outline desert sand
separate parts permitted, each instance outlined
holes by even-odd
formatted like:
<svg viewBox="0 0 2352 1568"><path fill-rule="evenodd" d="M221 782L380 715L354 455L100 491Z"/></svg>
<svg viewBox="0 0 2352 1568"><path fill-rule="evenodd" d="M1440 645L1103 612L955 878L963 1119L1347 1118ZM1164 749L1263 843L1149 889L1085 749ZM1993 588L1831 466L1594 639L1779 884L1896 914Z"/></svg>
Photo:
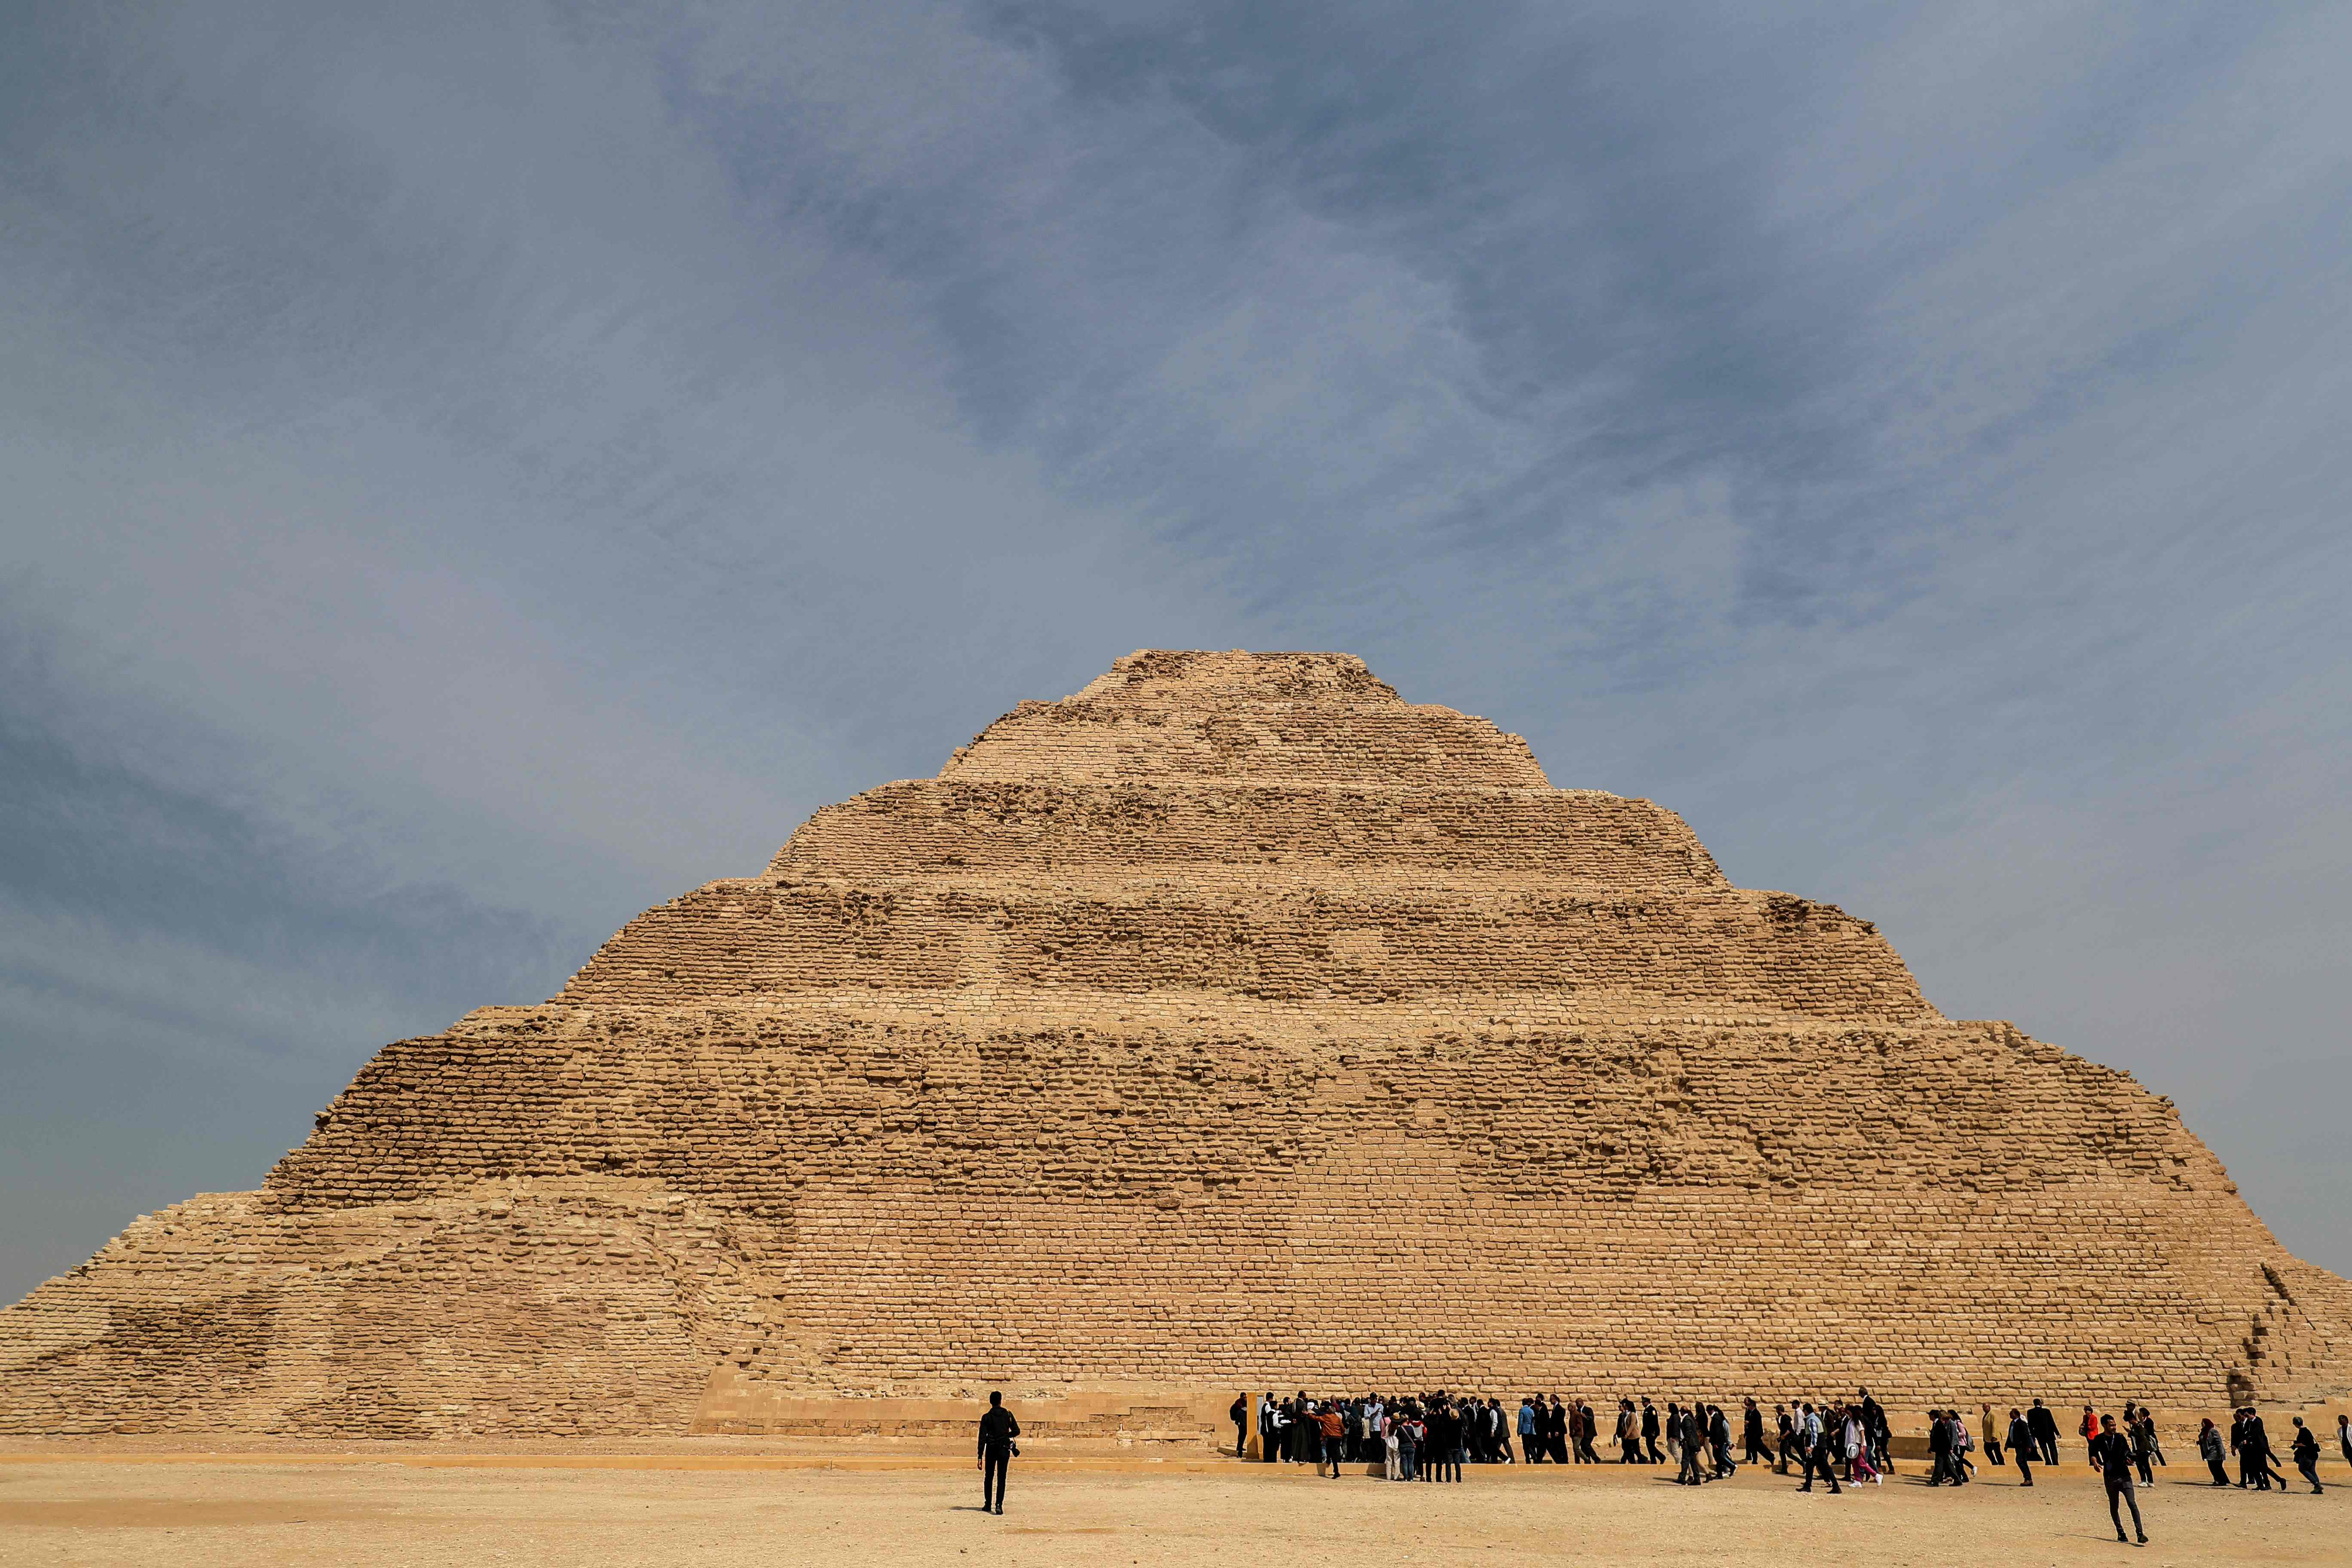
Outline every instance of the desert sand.
<svg viewBox="0 0 2352 1568"><path fill-rule="evenodd" d="M2006 1470L1961 1490L1926 1489L1915 1467L1883 1488L1803 1496L1790 1480L1755 1469L1695 1492L1671 1486L1657 1470L1471 1468L1459 1487L1318 1479L1301 1468L1211 1460L1017 1462L1004 1518L978 1511L976 1475L951 1457L785 1456L725 1452L465 1454L404 1447L410 1452L284 1452L238 1457L69 1451L0 1456L0 1563L399 1564L408 1568L497 1563L625 1565L954 1563L982 1564L1365 1563L1401 1553L1413 1565L1571 1559L1620 1565L1735 1563L1745 1568L1842 1562L2021 1568L2116 1560L2147 1563L2352 1563L2352 1492L2341 1462L2324 1467L2326 1496L2211 1490L2179 1464L2141 1500L2154 1542L2146 1550L2115 1543L2099 1489L2077 1464L2023 1491Z"/></svg>

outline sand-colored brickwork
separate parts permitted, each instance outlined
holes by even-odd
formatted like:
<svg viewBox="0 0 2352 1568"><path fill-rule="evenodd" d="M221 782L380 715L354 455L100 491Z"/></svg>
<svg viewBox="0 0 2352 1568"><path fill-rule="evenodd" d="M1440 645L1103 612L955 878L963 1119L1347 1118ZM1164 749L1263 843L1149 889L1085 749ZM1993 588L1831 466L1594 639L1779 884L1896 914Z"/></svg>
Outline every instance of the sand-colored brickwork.
<svg viewBox="0 0 2352 1568"><path fill-rule="evenodd" d="M2002 1024L1945 1020L1874 927L1830 906L1731 887L1681 818L1646 802L1549 786L1521 740L1449 710L1411 706L1344 656L1139 653L1064 703L1024 703L928 780L895 783L816 814L760 877L716 882L632 921L543 1006L490 1009L379 1053L257 1193L202 1197L137 1223L89 1264L0 1315L0 1430L244 1430L301 1435L815 1430L827 1400L926 1400L993 1384L1069 1400L1072 1430L1191 1422L1216 1388L1638 1388L1663 1397L1870 1384L1897 1402L2126 1396L2210 1407L2236 1389L2301 1403L2352 1385L2352 1286L2284 1252L2165 1100Z"/></svg>

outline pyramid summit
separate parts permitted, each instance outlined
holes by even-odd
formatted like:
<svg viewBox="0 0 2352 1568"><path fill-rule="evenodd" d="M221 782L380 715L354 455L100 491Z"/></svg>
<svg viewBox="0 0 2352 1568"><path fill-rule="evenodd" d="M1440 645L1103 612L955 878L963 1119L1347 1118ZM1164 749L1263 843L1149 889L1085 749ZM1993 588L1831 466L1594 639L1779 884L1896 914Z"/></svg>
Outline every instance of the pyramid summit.
<svg viewBox="0 0 2352 1568"><path fill-rule="evenodd" d="M1139 651L1064 701L1021 703L928 778L889 784L814 814L760 876L716 881L632 920L545 1005L490 1008L377 1054L255 1193L203 1195L138 1221L88 1263L0 1314L0 1431L235 1431L326 1436L918 1429L929 1402L1000 1384L1063 1414L1062 1429L1166 1436L1244 1388L1549 1388L1769 1398L1864 1382L1893 1402L2315 1399L2352 1386L2352 1287L2281 1248L2167 1100L2005 1024L1945 1019L1874 926L1825 903L1732 886L1680 816L1650 802L1552 785L1521 738L1447 708L1410 704L1347 655Z"/></svg>

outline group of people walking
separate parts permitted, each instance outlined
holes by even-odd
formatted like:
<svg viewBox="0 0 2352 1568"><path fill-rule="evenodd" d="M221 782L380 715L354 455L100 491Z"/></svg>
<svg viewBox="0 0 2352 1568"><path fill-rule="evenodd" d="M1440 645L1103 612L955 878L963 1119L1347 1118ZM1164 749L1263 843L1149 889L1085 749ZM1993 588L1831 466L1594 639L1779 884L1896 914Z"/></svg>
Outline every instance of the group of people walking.
<svg viewBox="0 0 2352 1568"><path fill-rule="evenodd" d="M1346 1464L1379 1464L1387 1479L1458 1480L1464 1463L1675 1464L1680 1484L1697 1485L1732 1476L1740 1463L1770 1463L1786 1474L1790 1464L1811 1465L1836 1489L1832 1462L1843 1468L1848 1480L1876 1479L1886 1468L1890 1433L1884 1409L1864 1391L1850 1404L1774 1405L1771 1432L1756 1399L1744 1400L1736 1439L1730 1415L1718 1405L1667 1401L1663 1413L1650 1398L1622 1398L1602 1433L1602 1418L1589 1402L1528 1394L1511 1408L1499 1398L1443 1392L1317 1398L1302 1391L1290 1397L1236 1398L1231 1409L1237 1455L1245 1453L1254 1428L1263 1460L1311 1464L1336 1478ZM1615 1451L1606 1460L1598 1448L1603 1441Z"/></svg>
<svg viewBox="0 0 2352 1568"><path fill-rule="evenodd" d="M2211 1418L2204 1419L2199 1438L2200 1456L2207 1462L2214 1486L2231 1486L2225 1466L2225 1454L2236 1456L2241 1468L2237 1487L2269 1492L2275 1486L2284 1494L2289 1485L2273 1463L2277 1456L2261 1415L2249 1405L2232 1412L2225 1447L2222 1434ZM2290 1456L2315 1495L2324 1490L2315 1471L2322 1447L2317 1435L2298 1416L2293 1418L2294 1435L2290 1441ZM2346 1463L2352 1466L2352 1417L2338 1415L2337 1441Z"/></svg>
<svg viewBox="0 0 2352 1568"><path fill-rule="evenodd" d="M1650 1398L1620 1398L1605 1436L1592 1403L1537 1394L1524 1395L1514 1409L1498 1397L1435 1393L1318 1398L1310 1395L1237 1397L1231 1407L1237 1457L1244 1455L1254 1428L1263 1460L1309 1463L1337 1479L1344 1464L1374 1464L1387 1480L1460 1481L1464 1464L1601 1464L1604 1441L1621 1464L1676 1464L1675 1482L1695 1487L1733 1476L1741 1463L1771 1465L1779 1474L1801 1473L1805 1492L1820 1479L1832 1494L1852 1484L1880 1483L1891 1469L1892 1432L1885 1408L1863 1388L1852 1400L1775 1404L1769 1424L1755 1397L1743 1400L1736 1445L1731 1416L1717 1404L1666 1402L1663 1414ZM2001 1416L1983 1403L1974 1423L1958 1408L1928 1411L1928 1486L1967 1485L1977 1476L1976 1453L1996 1467L2014 1462L2022 1486L2032 1487L2033 1465L2058 1466L2060 1428L2056 1414L2037 1399ZM2127 1401L2121 1420L2084 1405L2078 1430L2089 1463L2104 1480L2117 1539L2126 1541L2122 1514L2128 1509L2134 1536L2146 1544L2135 1486L2154 1484L2154 1467L2168 1466L2152 1410ZM2250 1406L2233 1412L2227 1434L2207 1418L2198 1437L2216 1485L2228 1485L2225 1453L2240 1460L2239 1488L2286 1489L2261 1415ZM2321 1440L2299 1416L2289 1453L2315 1494L2323 1489L2316 1472ZM2337 1415L2336 1443L2352 1466L2352 1416Z"/></svg>
<svg viewBox="0 0 2352 1568"><path fill-rule="evenodd" d="M1600 1421L1591 1404L1529 1394L1511 1411L1498 1397L1451 1394L1442 1390L1421 1395L1313 1398L1303 1390L1288 1398L1236 1396L1228 1413L1235 1427L1235 1457L1244 1457L1254 1425L1265 1460L1312 1464L1336 1479L1348 1463L1374 1463L1386 1480L1459 1483L1465 1463L1599 1464ZM1622 1465L1676 1463L1676 1483L1696 1486L1733 1476L1741 1463L1771 1465L1782 1476L1797 1465L1808 1493L1818 1478L1833 1495L1845 1484L1878 1483L1892 1470L1891 1427L1884 1407L1863 1388L1852 1400L1775 1404L1770 1434L1757 1399L1743 1400L1737 1460L1730 1419L1717 1404L1668 1402L1662 1415L1649 1397L1619 1399L1608 1438ZM2147 1544L2134 1483L2154 1484L2153 1466L2167 1466L2152 1411L2127 1401L2121 1422L2086 1404L2078 1428L2090 1464L2103 1478L2118 1541L2128 1541L2121 1520L2127 1508L2138 1542ZM2230 1486L2224 1457L2238 1457L2241 1488L2287 1489L2261 1415L2251 1405L2233 1411L2226 1437L2211 1418L2204 1419L2197 1443L2216 1486ZM2022 1486L2033 1486L2032 1466L2059 1464L2059 1427L2056 1415L2039 1399L1999 1421L1990 1403L1979 1406L1983 1453L1993 1466L2014 1460ZM979 1426L977 1457L983 1481L982 1510L1002 1515L1005 1480L1021 1427L993 1392ZM1970 1423L1957 1408L1928 1411L1929 1486L1967 1485L1976 1474ZM2298 1415L2289 1454L2314 1494L2323 1491L2316 1471L2321 1439ZM2346 1464L2352 1465L2352 1415L2336 1415L2336 1441Z"/></svg>

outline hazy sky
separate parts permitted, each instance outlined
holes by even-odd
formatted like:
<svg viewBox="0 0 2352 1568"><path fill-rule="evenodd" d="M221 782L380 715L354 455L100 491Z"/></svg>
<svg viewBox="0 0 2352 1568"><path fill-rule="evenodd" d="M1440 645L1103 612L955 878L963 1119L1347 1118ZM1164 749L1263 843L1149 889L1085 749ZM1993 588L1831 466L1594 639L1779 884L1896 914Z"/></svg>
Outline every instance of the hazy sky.
<svg viewBox="0 0 2352 1568"><path fill-rule="evenodd" d="M79 1262L131 1217L198 1190L249 1189L375 1047L485 1004L543 998L630 914L716 876L751 874L816 805L940 763L1016 700L1066 694L1138 646L1348 649L1401 689L1525 732L1556 783L1654 797L1682 810L1737 881L1830 900L1882 924L1948 1014L2005 1018L2172 1094L2290 1247L2352 1271L2352 1054L2342 1004L2352 866L2352 10L2340 5L969 5L160 4L19 0L0 14L0 1300Z"/></svg>

